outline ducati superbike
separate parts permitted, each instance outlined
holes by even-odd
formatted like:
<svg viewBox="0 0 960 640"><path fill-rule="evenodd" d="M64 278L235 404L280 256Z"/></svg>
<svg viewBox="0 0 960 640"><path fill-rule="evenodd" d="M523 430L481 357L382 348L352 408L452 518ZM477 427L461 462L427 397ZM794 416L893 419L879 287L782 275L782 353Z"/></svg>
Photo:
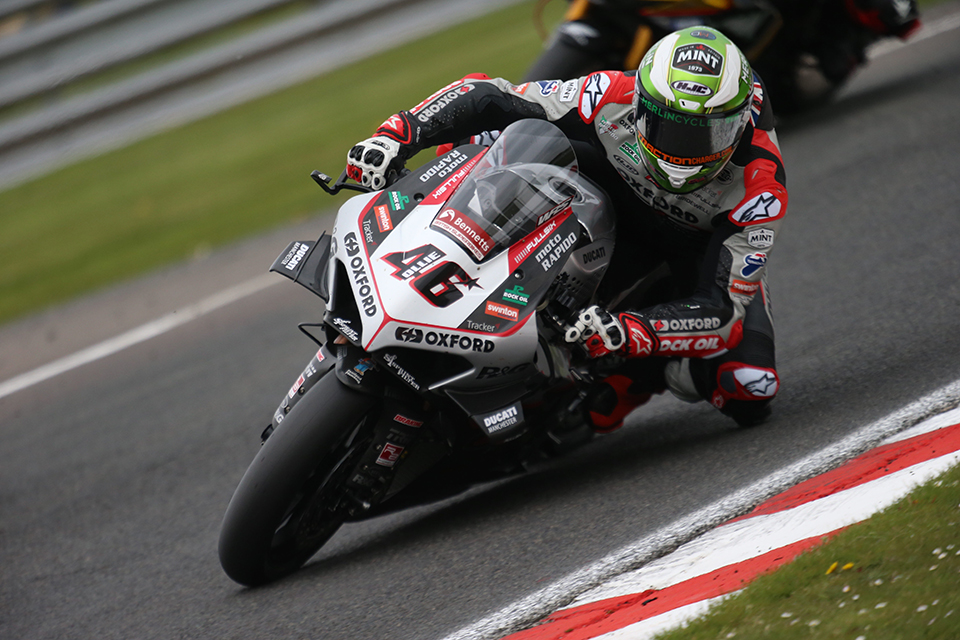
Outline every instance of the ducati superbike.
<svg viewBox="0 0 960 640"><path fill-rule="evenodd" d="M579 172L574 147L554 125L542 120L522 120L505 129L493 146L460 145L375 192L347 182L345 171L337 181L315 171L314 178L329 194L347 188L361 192L340 207L332 232L314 241L293 241L270 268L318 295L325 303L321 322L300 325L319 347L283 399L262 436L262 446L238 485L224 516L219 543L221 566L233 580L252 587L297 571L344 523L451 496L477 483L521 472L531 463L587 443L593 435L578 409L595 367L562 338L568 319L592 300L612 254L616 232L613 211L604 192Z"/></svg>

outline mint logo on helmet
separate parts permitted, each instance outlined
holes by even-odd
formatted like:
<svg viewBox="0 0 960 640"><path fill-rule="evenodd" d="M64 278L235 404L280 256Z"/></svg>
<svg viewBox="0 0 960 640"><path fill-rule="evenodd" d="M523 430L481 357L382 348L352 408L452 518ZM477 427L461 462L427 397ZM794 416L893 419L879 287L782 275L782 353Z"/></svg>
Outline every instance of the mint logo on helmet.
<svg viewBox="0 0 960 640"><path fill-rule="evenodd" d="M724 57L709 46L699 43L681 46L675 49L672 64L673 68L701 75L720 76L722 69Z"/></svg>
<svg viewBox="0 0 960 640"><path fill-rule="evenodd" d="M751 101L754 89L753 74L746 59L732 41L714 28L695 26L671 33L655 44L644 57L637 72L634 99L637 141L643 165L652 180L663 189L675 193L686 193L701 187L715 178L730 160L750 119Z"/></svg>

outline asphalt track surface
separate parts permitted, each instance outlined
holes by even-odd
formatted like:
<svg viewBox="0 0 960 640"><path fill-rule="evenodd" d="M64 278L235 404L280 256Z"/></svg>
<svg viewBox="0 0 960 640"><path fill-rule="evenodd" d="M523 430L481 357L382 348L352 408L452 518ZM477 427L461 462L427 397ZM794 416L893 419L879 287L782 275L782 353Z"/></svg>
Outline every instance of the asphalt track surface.
<svg viewBox="0 0 960 640"><path fill-rule="evenodd" d="M878 57L834 107L780 126L791 197L788 218L769 265L778 325L778 367L783 384L771 422L757 429L740 430L705 404L688 405L664 396L633 416L626 428L532 474L438 505L346 527L298 574L271 586L247 591L231 582L220 570L215 548L223 510L258 445L259 433L313 350L294 325L316 316L315 299L292 283L270 286L150 340L0 398L0 638L441 638L822 448L960 377L960 260L956 257L960 228L960 128L956 127L960 90L960 39L954 30ZM8 360L29 364L32 359L30 321L0 330ZM132 282L97 300L146 309ZM159 277L163 279L205 270L201 263ZM47 329L46 342L70 343ZM62 310L91 313L82 303ZM275 237L275 255L287 242Z"/></svg>

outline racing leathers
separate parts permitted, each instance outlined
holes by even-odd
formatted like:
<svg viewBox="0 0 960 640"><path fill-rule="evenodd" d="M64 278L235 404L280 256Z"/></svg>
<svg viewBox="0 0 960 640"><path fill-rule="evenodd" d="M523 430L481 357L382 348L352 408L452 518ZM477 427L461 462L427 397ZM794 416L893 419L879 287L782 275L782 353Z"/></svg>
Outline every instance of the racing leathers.
<svg viewBox="0 0 960 640"><path fill-rule="evenodd" d="M388 118L376 131L376 136L350 151L348 174L369 184L368 174L385 174L422 149L501 129L522 118L547 119L559 127L575 146L581 172L605 189L617 209L617 245L597 299L638 339L642 333L647 341L637 353L626 351L625 375L612 376L595 396L589 415L598 431L616 428L630 409L665 388L687 401L706 399L742 424L754 424L767 416L767 405L780 388L775 366L773 325L765 276L766 264L788 206L785 175L769 102L764 100L762 81L755 74L751 119L728 165L712 180L685 195L668 192L651 180L641 162L632 103L635 72L603 71L567 81L539 81L516 85L475 73L450 84L411 109ZM394 153L375 142L382 137L400 144ZM650 286L651 276L666 267L669 277Z"/></svg>

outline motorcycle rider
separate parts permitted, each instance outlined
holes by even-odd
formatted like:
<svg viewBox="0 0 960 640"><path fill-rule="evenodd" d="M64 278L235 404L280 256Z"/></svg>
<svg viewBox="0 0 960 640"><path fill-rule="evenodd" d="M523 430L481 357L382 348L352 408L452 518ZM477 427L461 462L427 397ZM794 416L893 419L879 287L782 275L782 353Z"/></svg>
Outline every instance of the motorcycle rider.
<svg viewBox="0 0 960 640"><path fill-rule="evenodd" d="M697 11L707 23L723 25L726 18L744 32L728 34L748 56L755 69L766 78L768 96L773 96L781 113L814 105L829 94L829 90L801 86L796 75L796 53L808 53L816 62L816 67L831 86L839 86L866 60L865 47L881 38L890 37L905 39L921 25L916 0L746 0L692 3L673 0L571 0L563 22L555 30L547 47L525 74L525 80L581 75L595 70L615 68L632 70L646 50L651 36L650 27L665 19L679 20Z"/></svg>
<svg viewBox="0 0 960 640"><path fill-rule="evenodd" d="M587 398L587 415L596 431L616 430L630 411L666 388L685 401L707 400L742 425L758 424L768 417L770 402L780 388L775 362L773 321L765 275L767 259L787 209L785 175L769 100L765 100L763 84L738 48L718 30L700 26L678 30L654 44L634 72L604 71L573 79L514 84L475 73L448 85L408 111L390 116L373 135L347 152L348 176L375 189L384 188L403 163L422 149L497 130L523 118L547 119L557 125L574 144L581 172L606 190L617 213L617 245L595 305L576 313L567 330L566 340L580 343L592 357L613 356L623 359L616 371L597 385ZM665 269L670 277L650 284Z"/></svg>

